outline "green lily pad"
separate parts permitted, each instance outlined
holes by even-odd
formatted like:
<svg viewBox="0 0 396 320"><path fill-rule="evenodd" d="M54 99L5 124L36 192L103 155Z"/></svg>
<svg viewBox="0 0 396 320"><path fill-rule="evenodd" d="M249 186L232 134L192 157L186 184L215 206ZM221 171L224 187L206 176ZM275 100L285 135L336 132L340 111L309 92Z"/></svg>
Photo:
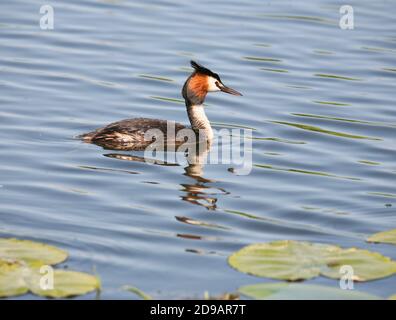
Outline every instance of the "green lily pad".
<svg viewBox="0 0 396 320"><path fill-rule="evenodd" d="M0 239L0 259L7 260L20 260L24 261L29 264L32 263L41 262L42 264L51 265L57 264L66 260L68 254L64 251L55 247L41 243L31 241L27 240L9 239Z"/></svg>
<svg viewBox="0 0 396 320"><path fill-rule="evenodd" d="M53 289L46 290L40 286L43 277L49 277L50 273L40 273L41 266L50 266L64 261L67 257L67 253L55 247L40 243L26 240L10 239L0 239L0 297L7 297L25 294L29 292L46 297L61 298L85 294L92 291L100 288L100 282L98 278L89 274L71 271L53 269Z"/></svg>
<svg viewBox="0 0 396 320"><path fill-rule="evenodd" d="M370 242L384 243L395 244L396 246L396 229L392 229L394 230L390 230L382 232L381 232L374 234L367 238L367 241Z"/></svg>
<svg viewBox="0 0 396 320"><path fill-rule="evenodd" d="M293 281L309 279L321 275L338 279L344 275L339 272L341 266L348 265L352 267L354 272L352 279L358 281L364 281L386 277L396 272L396 262L378 253L354 248L344 249L338 246L315 243L284 240L267 243L262 243L250 245L232 254L228 260L230 265L239 271L261 277Z"/></svg>
<svg viewBox="0 0 396 320"><path fill-rule="evenodd" d="M257 299L278 300L377 300L382 298L366 293L353 290L343 290L339 288L334 288L326 286L279 282L274 283L265 283L243 286L238 289L239 292L251 298Z"/></svg>
<svg viewBox="0 0 396 320"><path fill-rule="evenodd" d="M28 293L28 289L23 278L23 266L16 262L8 262L0 260L0 297L5 297L21 295Z"/></svg>
<svg viewBox="0 0 396 320"><path fill-rule="evenodd" d="M54 298L62 298L81 295L86 294L92 291L96 290L100 288L100 282L98 278L89 274L79 272L62 270L54 270L54 276L53 289L44 290L44 289L40 287L40 280L43 275L36 271L32 272L31 276L26 279L26 282L31 292L37 295Z"/></svg>
<svg viewBox="0 0 396 320"><path fill-rule="evenodd" d="M98 279L91 275L79 272L60 270L54 270L53 289L46 290L40 287L40 280L44 275L39 273L39 269L35 269L15 263L0 265L0 297L7 297L20 295L28 293L30 291L35 294L42 296L56 298L62 298L85 294L99 288L100 286Z"/></svg>
<svg viewBox="0 0 396 320"><path fill-rule="evenodd" d="M355 248L341 249L338 252L332 255L326 256L326 262L327 268L321 269L321 274L330 278L338 279L342 276L340 273L340 268L344 265L350 265L353 269L353 275L352 279L355 281L365 281L383 278L391 275L396 272L396 262L387 257L384 256L379 253Z"/></svg>
<svg viewBox="0 0 396 320"><path fill-rule="evenodd" d="M257 276L266 277L283 280L295 280L308 279L319 275L323 259L322 254L327 247L326 245L318 244L312 244L305 242L280 241L249 245L236 252L229 257L229 262L231 266L242 272L248 273Z"/></svg>

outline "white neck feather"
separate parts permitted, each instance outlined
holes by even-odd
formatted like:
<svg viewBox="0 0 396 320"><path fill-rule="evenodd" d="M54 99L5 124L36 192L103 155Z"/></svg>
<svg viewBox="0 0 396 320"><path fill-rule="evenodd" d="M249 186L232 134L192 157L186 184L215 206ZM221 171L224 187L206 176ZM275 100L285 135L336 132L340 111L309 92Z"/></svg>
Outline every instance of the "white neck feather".
<svg viewBox="0 0 396 320"><path fill-rule="evenodd" d="M210 139L214 138L213 137L213 131L211 127L210 123L205 113L203 105L192 105L187 107L187 111L190 122L193 129L198 130L204 131L205 135Z"/></svg>

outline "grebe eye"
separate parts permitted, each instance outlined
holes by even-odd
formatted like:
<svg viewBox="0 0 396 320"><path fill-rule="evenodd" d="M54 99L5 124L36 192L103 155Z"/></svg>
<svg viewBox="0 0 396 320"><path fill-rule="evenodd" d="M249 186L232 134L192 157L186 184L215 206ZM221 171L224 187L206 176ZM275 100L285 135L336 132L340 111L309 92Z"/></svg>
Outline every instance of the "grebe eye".
<svg viewBox="0 0 396 320"><path fill-rule="evenodd" d="M215 84L219 89L220 87L218 80L217 82L216 80Z"/></svg>

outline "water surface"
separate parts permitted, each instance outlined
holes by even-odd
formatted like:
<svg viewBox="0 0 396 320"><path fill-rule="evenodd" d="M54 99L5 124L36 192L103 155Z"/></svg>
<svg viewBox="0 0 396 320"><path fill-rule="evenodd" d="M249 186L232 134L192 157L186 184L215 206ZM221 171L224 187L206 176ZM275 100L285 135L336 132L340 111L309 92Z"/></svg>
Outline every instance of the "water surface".
<svg viewBox="0 0 396 320"><path fill-rule="evenodd" d="M41 30L39 9L46 1L15 0L2 5L0 16L0 237L26 238L53 244L70 251L70 258L65 265L75 270L98 273L103 284L102 298L136 298L120 288L126 284L136 286L158 298L202 297L205 290L215 294L236 290L240 285L268 281L239 273L227 265L226 256L249 243L288 239L320 242L371 249L396 259L393 246L367 244L363 240L366 235L396 227L396 176L395 153L396 121L395 99L396 60L395 3L391 1L349 1L355 10L355 30L342 30L338 27L339 1L202 1L194 3L185 1L63 0L52 2L55 12L55 30ZM190 71L189 59L195 59L220 74L224 83L243 93L243 98L214 93L206 100L208 116L216 128L253 127L253 171L247 176L238 175L226 165L206 165L201 176L192 176L182 165L162 166L127 160L134 153L117 153L77 141L75 136L116 120L141 116L188 122L180 90ZM396 277L355 285L359 289L385 297L395 293ZM307 282L338 286L335 280L318 278Z"/></svg>

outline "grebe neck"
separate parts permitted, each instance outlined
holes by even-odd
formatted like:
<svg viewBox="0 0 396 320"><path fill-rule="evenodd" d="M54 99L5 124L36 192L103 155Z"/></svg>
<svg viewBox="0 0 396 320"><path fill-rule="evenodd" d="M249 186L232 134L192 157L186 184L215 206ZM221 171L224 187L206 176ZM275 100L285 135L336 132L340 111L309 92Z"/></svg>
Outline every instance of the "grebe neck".
<svg viewBox="0 0 396 320"><path fill-rule="evenodd" d="M187 112L191 125L192 129L202 132L210 139L214 138L213 137L213 131L211 127L210 123L205 113L204 107L201 103L196 105L187 105Z"/></svg>

